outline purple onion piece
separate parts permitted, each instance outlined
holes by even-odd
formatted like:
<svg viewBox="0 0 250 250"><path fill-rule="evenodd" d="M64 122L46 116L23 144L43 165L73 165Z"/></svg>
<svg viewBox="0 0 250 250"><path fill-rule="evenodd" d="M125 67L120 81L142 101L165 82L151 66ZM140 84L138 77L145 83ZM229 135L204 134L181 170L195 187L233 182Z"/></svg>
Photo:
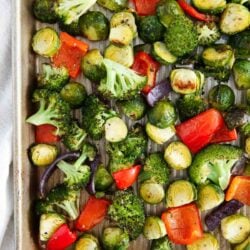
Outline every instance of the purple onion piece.
<svg viewBox="0 0 250 250"><path fill-rule="evenodd" d="M230 201L222 203L219 207L214 210L209 214L205 217L205 223L208 228L209 231L214 231L220 224L222 219L236 213L240 208L244 206L244 204L236 200L230 200Z"/></svg>
<svg viewBox="0 0 250 250"><path fill-rule="evenodd" d="M153 89L149 90L151 91L147 94L146 99L147 101L150 106L153 107L155 104L157 102L166 96L171 92L171 87L169 81L166 79L157 84Z"/></svg>
<svg viewBox="0 0 250 250"><path fill-rule="evenodd" d="M244 172L247 161L247 158L243 155L234 165L231 172L233 176L234 175L242 175Z"/></svg>
<svg viewBox="0 0 250 250"><path fill-rule="evenodd" d="M58 162L62 161L60 160L65 160L71 158L79 158L80 156L80 152L70 152L61 155L50 165L47 168L43 174L40 179L39 188L40 198L44 198L46 195L46 190L45 192L46 185L49 179L56 169L57 167Z"/></svg>

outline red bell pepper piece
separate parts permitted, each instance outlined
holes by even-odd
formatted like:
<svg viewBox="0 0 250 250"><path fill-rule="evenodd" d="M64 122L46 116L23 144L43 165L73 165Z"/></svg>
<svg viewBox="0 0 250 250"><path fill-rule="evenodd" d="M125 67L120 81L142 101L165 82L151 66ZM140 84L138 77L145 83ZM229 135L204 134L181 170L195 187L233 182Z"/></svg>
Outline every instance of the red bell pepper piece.
<svg viewBox="0 0 250 250"><path fill-rule="evenodd" d="M201 149L210 143L215 133L220 130L223 126L224 122L223 118L220 112L214 109L210 109L176 126L176 130L177 134L183 142L185 144L186 144L191 151L192 153L196 153Z"/></svg>
<svg viewBox="0 0 250 250"><path fill-rule="evenodd" d="M71 77L76 78L80 72L81 58L87 53L89 45L84 42L76 39L65 32L61 32L60 35L61 45L59 50L56 55L52 56L52 61L54 65L58 67L63 66L67 68Z"/></svg>
<svg viewBox="0 0 250 250"><path fill-rule="evenodd" d="M55 126L48 124L43 124L45 125L36 126L35 129L35 139L36 143L54 143L60 141L60 137L56 135L55 135L57 128Z"/></svg>
<svg viewBox="0 0 250 250"><path fill-rule="evenodd" d="M76 222L75 227L76 225L77 230L82 231L87 231L91 229L96 225L102 221L107 213L108 208L110 204L109 200L103 198L99 199L94 196L90 196L81 213L79 217Z"/></svg>
<svg viewBox="0 0 250 250"><path fill-rule="evenodd" d="M156 76L158 71L160 67L160 64L154 60L151 56L146 53L142 51L140 51L135 55L135 59L133 65L132 64L132 69L136 71L138 73L147 76L147 83L145 87L144 87L142 91L145 95L146 94L156 85Z"/></svg>
<svg viewBox="0 0 250 250"><path fill-rule="evenodd" d="M203 231L200 217L199 212L197 206L193 203L182 206L173 208L166 209L168 210L162 213L161 218L164 222L169 239L176 244L180 244L185 245L190 244L203 237Z"/></svg>
<svg viewBox="0 0 250 250"><path fill-rule="evenodd" d="M48 250L64 250L75 242L77 238L77 236L76 232L72 232L69 228L67 224L63 224L63 225L59 227L51 237L48 242L46 248Z"/></svg>
<svg viewBox="0 0 250 250"><path fill-rule="evenodd" d="M185 13L194 18L198 20L208 22L217 21L217 17L209 15L204 14L197 11L196 9L186 2L186 0L178 0L178 3Z"/></svg>
<svg viewBox="0 0 250 250"><path fill-rule="evenodd" d="M153 15L156 13L156 9L157 5L158 4L160 0L133 0L133 2L134 2L137 14L142 16Z"/></svg>
<svg viewBox="0 0 250 250"><path fill-rule="evenodd" d="M132 186L136 181L140 172L141 168L141 166L139 165L137 165L130 168L121 170L113 173L112 175L115 181L117 188L121 190L124 190Z"/></svg>

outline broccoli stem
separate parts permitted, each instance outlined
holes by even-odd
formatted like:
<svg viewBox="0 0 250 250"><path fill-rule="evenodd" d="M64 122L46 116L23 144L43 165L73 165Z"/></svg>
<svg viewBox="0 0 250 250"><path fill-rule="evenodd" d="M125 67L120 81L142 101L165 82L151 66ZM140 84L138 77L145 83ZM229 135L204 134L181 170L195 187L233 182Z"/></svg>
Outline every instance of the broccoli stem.
<svg viewBox="0 0 250 250"><path fill-rule="evenodd" d="M77 172L77 168L76 168L70 164L62 160L63 161L60 161L57 165L60 170L66 175L66 179L68 179L69 178L74 180L74 182L77 182L79 178L79 173Z"/></svg>
<svg viewBox="0 0 250 250"><path fill-rule="evenodd" d="M57 206L66 211L68 214L70 218L70 219L74 220L78 217L79 213L77 207L75 203L70 201L65 201L61 204L57 204Z"/></svg>

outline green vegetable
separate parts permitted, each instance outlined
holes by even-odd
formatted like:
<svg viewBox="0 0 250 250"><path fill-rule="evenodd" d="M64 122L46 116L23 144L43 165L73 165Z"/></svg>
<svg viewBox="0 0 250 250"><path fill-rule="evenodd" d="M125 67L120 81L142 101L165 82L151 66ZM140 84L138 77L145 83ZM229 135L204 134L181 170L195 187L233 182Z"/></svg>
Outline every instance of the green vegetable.
<svg viewBox="0 0 250 250"><path fill-rule="evenodd" d="M146 43L153 43L157 41L162 40L164 32L164 27L159 21L157 16L145 16L147 17L143 17L139 23L139 37Z"/></svg>
<svg viewBox="0 0 250 250"><path fill-rule="evenodd" d="M106 76L106 73L105 68L102 63L103 63L103 57L98 49L93 49L89 51L88 51L86 55L83 57L81 65L81 68L86 78L87 77L90 81L97 82L98 82Z"/></svg>
<svg viewBox="0 0 250 250"><path fill-rule="evenodd" d="M154 107L149 110L147 115L148 117L149 122L157 127L162 128L166 128L174 124L177 118L176 112L174 106L170 101L165 100L161 100L157 102Z"/></svg>
<svg viewBox="0 0 250 250"><path fill-rule="evenodd" d="M69 34L73 36L79 36L81 35L81 31L79 23L79 20L75 21L70 24L65 24L65 23L61 21L59 22L59 26L60 30L61 30L68 33Z"/></svg>
<svg viewBox="0 0 250 250"><path fill-rule="evenodd" d="M187 146L181 142L177 141L170 143L165 150L164 157L164 158L171 168L175 169L176 170L182 170L187 168L191 165L192 161L192 156Z"/></svg>
<svg viewBox="0 0 250 250"><path fill-rule="evenodd" d="M164 40L167 48L173 55L177 57L181 57L187 54L192 52L198 45L198 35L195 27L192 21L185 17L179 17L181 18L174 19L169 26L166 32L165 33Z"/></svg>
<svg viewBox="0 0 250 250"><path fill-rule="evenodd" d="M105 228L102 234L102 242L105 250L124 250L128 249L129 245L129 237L128 233L124 231L118 227L109 227Z"/></svg>
<svg viewBox="0 0 250 250"><path fill-rule="evenodd" d="M246 154L250 156L250 137L248 137L245 141L245 152L248 153Z"/></svg>
<svg viewBox="0 0 250 250"><path fill-rule="evenodd" d="M152 54L152 44L140 44L135 46L134 47L134 54L137 54L139 52L144 52L150 55Z"/></svg>
<svg viewBox="0 0 250 250"><path fill-rule="evenodd" d="M211 184L201 185L198 188L198 197L197 202L199 207L201 211L212 209L220 205L224 200L224 193L220 187L210 183Z"/></svg>
<svg viewBox="0 0 250 250"><path fill-rule="evenodd" d="M128 0L97 0L97 3L103 7L116 12L121 10L127 8L128 4Z"/></svg>
<svg viewBox="0 0 250 250"><path fill-rule="evenodd" d="M177 61L177 57L176 57L169 52L166 46L163 42L155 42L153 45L153 50L152 52L155 59L162 64L167 65L175 63Z"/></svg>
<svg viewBox="0 0 250 250"><path fill-rule="evenodd" d="M49 239L59 227L65 223L67 223L66 222L65 218L61 215L56 213L45 213L47 214L42 214L40 218L39 235L39 240L42 241L48 241Z"/></svg>
<svg viewBox="0 0 250 250"><path fill-rule="evenodd" d="M198 41L199 45L205 46L210 45L214 43L218 40L220 39L221 35L220 31L218 27L215 22L211 22L207 23L203 22L198 22L195 24L198 35Z"/></svg>
<svg viewBox="0 0 250 250"><path fill-rule="evenodd" d="M57 16L54 9L54 1L52 0L35 0L33 3L33 12L36 19L42 22L54 24L57 20Z"/></svg>
<svg viewBox="0 0 250 250"><path fill-rule="evenodd" d="M207 66L203 67L199 67L199 70L203 72L206 78L211 77L212 77L218 80L219 81L224 81L224 82L228 81L230 76L231 72L228 68L218 68Z"/></svg>
<svg viewBox="0 0 250 250"><path fill-rule="evenodd" d="M118 226L128 233L131 240L135 239L142 233L145 220L145 217L143 204L141 200L135 195L134 195L132 191L117 191L113 199L112 203L109 207L108 212L108 214L112 220L116 222Z"/></svg>
<svg viewBox="0 0 250 250"><path fill-rule="evenodd" d="M241 158L242 154L242 150L240 148L230 145L214 144L210 145L201 151L195 156L192 164L189 169L189 175L192 181L197 184L205 184L210 181L220 186L222 190L226 189L229 183L231 175L231 170L234 164Z"/></svg>
<svg viewBox="0 0 250 250"><path fill-rule="evenodd" d="M184 205L192 202L197 199L197 191L194 185L190 182L186 180L177 180L172 183L169 186L166 193L166 203L167 207L176 207Z"/></svg>
<svg viewBox="0 0 250 250"><path fill-rule="evenodd" d="M174 136L176 131L174 126L170 126L164 129L159 128L155 126L148 122L147 121L146 128L146 132L150 139L157 144L161 145L168 141L169 140Z"/></svg>
<svg viewBox="0 0 250 250"><path fill-rule="evenodd" d="M101 80L100 84L98 89L103 96L107 98L112 98L120 100L126 100L136 96L145 85L147 81L147 77L139 75L134 71L122 65L108 59L103 59L103 63L106 69L107 77Z"/></svg>
<svg viewBox="0 0 250 250"><path fill-rule="evenodd" d="M150 250L173 250L172 245L167 236L163 237L162 238L153 240L151 246Z"/></svg>
<svg viewBox="0 0 250 250"><path fill-rule="evenodd" d="M250 87L250 61L246 60L244 60L238 59L240 60L236 60L235 65L234 63L233 70L234 80L237 88L242 89L249 89Z"/></svg>
<svg viewBox="0 0 250 250"><path fill-rule="evenodd" d="M105 49L104 53L104 57L115 62L120 64L128 68L132 66L134 61L134 55L132 46L128 45L129 46L123 46L121 47L111 44Z"/></svg>
<svg viewBox="0 0 250 250"><path fill-rule="evenodd" d="M29 152L30 158L33 164L39 167L44 167L49 165L54 162L58 154L58 151L57 146L53 145L43 144L37 144L33 146L29 149Z"/></svg>
<svg viewBox="0 0 250 250"><path fill-rule="evenodd" d="M56 54L60 46L60 41L59 37L57 33L54 29L47 27L46 27L38 30L34 35L32 39L32 45L33 51L37 53L38 55L46 57L50 57Z"/></svg>
<svg viewBox="0 0 250 250"><path fill-rule="evenodd" d="M105 15L101 12L97 11L88 11L88 12L81 16L79 21L80 29L83 35L83 36L92 41L95 41L106 40L108 36L109 32L109 22Z"/></svg>
<svg viewBox="0 0 250 250"><path fill-rule="evenodd" d="M98 238L94 236L91 234L86 234L86 233L82 235L76 243L75 248L75 250L101 250L101 248L99 244Z"/></svg>
<svg viewBox="0 0 250 250"><path fill-rule="evenodd" d="M167 232L166 233L166 228L164 223L159 217L155 216L150 216L146 218L144 226L143 234L145 237L145 238L149 240L158 239L165 236Z"/></svg>
<svg viewBox="0 0 250 250"><path fill-rule="evenodd" d="M113 179L112 177L106 168L102 165L99 165L95 173L94 179L95 187L96 190L102 192L102 191L106 191L112 184L113 183Z"/></svg>
<svg viewBox="0 0 250 250"><path fill-rule="evenodd" d="M202 238L196 241L192 244L191 245L187 245L187 250L219 250L220 248L220 246L218 240L212 234L208 233L204 233Z"/></svg>
<svg viewBox="0 0 250 250"><path fill-rule="evenodd" d="M248 28L250 24L250 13L248 9L244 6L239 4L231 3L229 4L228 4L223 13L220 20L220 28L222 32L226 34L231 35L238 33Z"/></svg>
<svg viewBox="0 0 250 250"><path fill-rule="evenodd" d="M250 248L250 235L245 241L238 245L235 245L237 246L233 249L236 250L249 250Z"/></svg>
<svg viewBox="0 0 250 250"><path fill-rule="evenodd" d="M221 111L225 111L231 107L233 105L234 105L235 100L235 96L233 91L230 87L226 85L221 84L215 86L211 89L210 90L208 96L208 100L211 106Z"/></svg>
<svg viewBox="0 0 250 250"><path fill-rule="evenodd" d="M199 10L208 13L217 14L222 12L226 7L227 3L226 0L192 0L193 5Z"/></svg>
<svg viewBox="0 0 250 250"><path fill-rule="evenodd" d="M248 217L240 214L235 214L224 218L221 222L221 229L223 237L227 240L232 244L237 244L242 242L245 240L246 240L250 233L250 221Z"/></svg>
<svg viewBox="0 0 250 250"><path fill-rule="evenodd" d="M123 101L120 101L117 103L121 111L128 117L133 120L139 120L143 118L146 112L147 107L146 102L145 102L143 97L139 95L132 99Z"/></svg>

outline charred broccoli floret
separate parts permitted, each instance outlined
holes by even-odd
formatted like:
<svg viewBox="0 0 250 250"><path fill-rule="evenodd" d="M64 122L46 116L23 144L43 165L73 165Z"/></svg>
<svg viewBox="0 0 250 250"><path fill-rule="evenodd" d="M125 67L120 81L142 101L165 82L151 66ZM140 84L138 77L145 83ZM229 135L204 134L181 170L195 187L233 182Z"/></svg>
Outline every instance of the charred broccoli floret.
<svg viewBox="0 0 250 250"><path fill-rule="evenodd" d="M39 90L35 90L33 94L33 102L35 103L39 103L39 108L37 112L31 116L26 120L29 123L37 126L45 124L49 124L55 126L57 129L56 134L59 135L63 135L67 132L71 118L69 105L61 98L59 93L50 91L45 89L41 89Z"/></svg>

